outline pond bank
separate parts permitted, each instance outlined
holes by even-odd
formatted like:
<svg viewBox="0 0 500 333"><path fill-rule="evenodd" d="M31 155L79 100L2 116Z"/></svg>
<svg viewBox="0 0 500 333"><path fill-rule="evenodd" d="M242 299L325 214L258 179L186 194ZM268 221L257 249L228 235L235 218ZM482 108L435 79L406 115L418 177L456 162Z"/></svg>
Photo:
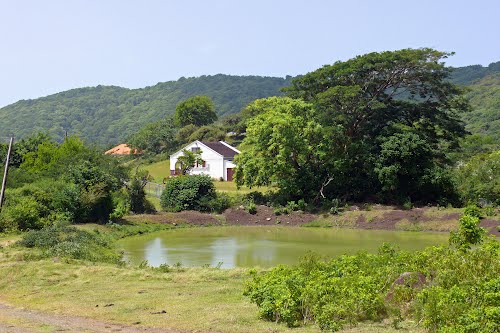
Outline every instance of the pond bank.
<svg viewBox="0 0 500 333"><path fill-rule="evenodd" d="M257 214L251 214L242 207L230 208L222 214L210 214L193 211L185 211L177 213L166 213L131 215L125 218L128 222L148 222L179 225L184 224L201 226L244 225L259 225L268 226L273 225L315 227L339 227L376 230L424 231L447 232L458 228L458 220L464 209L453 208L431 207L416 208L404 210L392 206L374 205L362 209L357 206L352 206L347 210L337 215L325 214L314 214L297 211L287 214L275 215L272 208L265 206L257 206ZM500 224L500 215L485 217L481 222L481 226L487 229L490 234L500 237L500 232L497 228Z"/></svg>

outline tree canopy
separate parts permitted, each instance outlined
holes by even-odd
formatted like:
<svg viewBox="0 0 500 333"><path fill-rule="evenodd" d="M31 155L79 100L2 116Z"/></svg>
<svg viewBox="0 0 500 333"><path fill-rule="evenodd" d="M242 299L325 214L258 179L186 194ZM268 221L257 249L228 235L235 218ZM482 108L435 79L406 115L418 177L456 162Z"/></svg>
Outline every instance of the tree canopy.
<svg viewBox="0 0 500 333"><path fill-rule="evenodd" d="M201 126L210 124L217 120L217 116L215 112L215 106L212 100L207 96L195 96L179 103L176 108L174 119L175 124L179 127L183 127L187 125L192 125Z"/></svg>
<svg viewBox="0 0 500 333"><path fill-rule="evenodd" d="M129 89L113 86L99 86L74 89L32 100L22 100L10 105L0 108L0 132L6 134L12 133L19 139L40 131L48 132L56 141L63 141L66 131L71 135L78 135L86 142L109 147L123 142L142 127L149 123L157 121L173 115L177 104L182 101L193 96L202 95L209 96L217 106L216 112L219 117L236 113L253 100L270 96L282 95L279 89L289 84L289 79L273 77L247 76L220 75L182 78L176 81L162 82L152 86L136 89Z"/></svg>
<svg viewBox="0 0 500 333"><path fill-rule="evenodd" d="M278 184L282 192L295 199L303 197L313 200L337 198L360 199L375 195L396 200L421 200L426 189L425 200L438 200L439 193L448 193L445 174L447 162L445 153L457 145L457 139L466 133L457 113L469 109L460 89L448 80L451 71L442 62L449 54L429 49L406 49L392 52L370 53L347 61L325 66L292 81L292 86L284 89L290 98L274 98L254 102L252 106L255 117L249 120L246 139L242 142L250 148L238 156L237 183L249 186Z"/></svg>

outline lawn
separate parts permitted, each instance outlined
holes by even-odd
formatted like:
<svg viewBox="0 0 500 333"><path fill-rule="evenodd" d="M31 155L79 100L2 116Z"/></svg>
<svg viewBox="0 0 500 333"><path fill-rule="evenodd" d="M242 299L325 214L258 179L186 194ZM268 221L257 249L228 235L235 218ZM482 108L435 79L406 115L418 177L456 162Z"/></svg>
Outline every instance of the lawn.
<svg viewBox="0 0 500 333"><path fill-rule="evenodd" d="M163 183L164 179L170 175L170 163L169 159L164 161L156 162L151 164L141 165L140 168L141 169L148 171L154 182L161 184ZM234 182L218 181L214 181L214 184L217 190L223 192L240 193L245 194L253 191L266 192L270 189L267 187L250 188L242 186L239 190Z"/></svg>

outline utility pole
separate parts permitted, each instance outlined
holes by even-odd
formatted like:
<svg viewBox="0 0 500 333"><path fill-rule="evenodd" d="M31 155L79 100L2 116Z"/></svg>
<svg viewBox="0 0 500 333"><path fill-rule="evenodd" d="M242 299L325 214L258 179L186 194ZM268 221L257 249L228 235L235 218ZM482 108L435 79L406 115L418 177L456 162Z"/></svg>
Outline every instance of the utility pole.
<svg viewBox="0 0 500 333"><path fill-rule="evenodd" d="M2 206L3 205L5 190L9 164L11 151L13 143L14 138L12 137L11 136L10 140L7 154L6 159L2 184L0 195L0 210Z"/></svg>

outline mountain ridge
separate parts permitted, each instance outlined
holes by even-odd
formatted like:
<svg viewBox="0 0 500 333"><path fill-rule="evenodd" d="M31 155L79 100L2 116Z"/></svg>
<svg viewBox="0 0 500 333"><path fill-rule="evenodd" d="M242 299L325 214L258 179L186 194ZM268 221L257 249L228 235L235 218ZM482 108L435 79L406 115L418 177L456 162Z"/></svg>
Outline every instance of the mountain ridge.
<svg viewBox="0 0 500 333"><path fill-rule="evenodd" d="M278 77L250 75L242 76L219 74L196 77L182 77L177 80L165 81L146 87L134 89L111 85L100 85L92 87L75 88L35 99L22 100L0 108L0 133L4 136L14 134L18 139L38 131L47 131L58 140L62 140L67 130L70 135L78 135L86 141L100 145L107 146L122 142L129 136L146 124L163 118L174 113L177 103L194 95L206 95L212 98L216 106L216 111L219 117L236 113L254 99L282 95L280 89L290 84L293 77L289 76L282 78ZM496 125L486 127L480 124L482 115L487 114L488 121L498 122L498 111L494 100L500 99L498 89L493 89L481 80L500 71L500 61L487 66L475 65L453 68L451 82L472 87L468 94L476 114L472 117L463 116L466 122L474 121L474 126L468 126L471 130L480 129L480 133L488 133L490 128L495 129ZM487 101L477 98L486 90ZM498 80L492 80L494 86Z"/></svg>

